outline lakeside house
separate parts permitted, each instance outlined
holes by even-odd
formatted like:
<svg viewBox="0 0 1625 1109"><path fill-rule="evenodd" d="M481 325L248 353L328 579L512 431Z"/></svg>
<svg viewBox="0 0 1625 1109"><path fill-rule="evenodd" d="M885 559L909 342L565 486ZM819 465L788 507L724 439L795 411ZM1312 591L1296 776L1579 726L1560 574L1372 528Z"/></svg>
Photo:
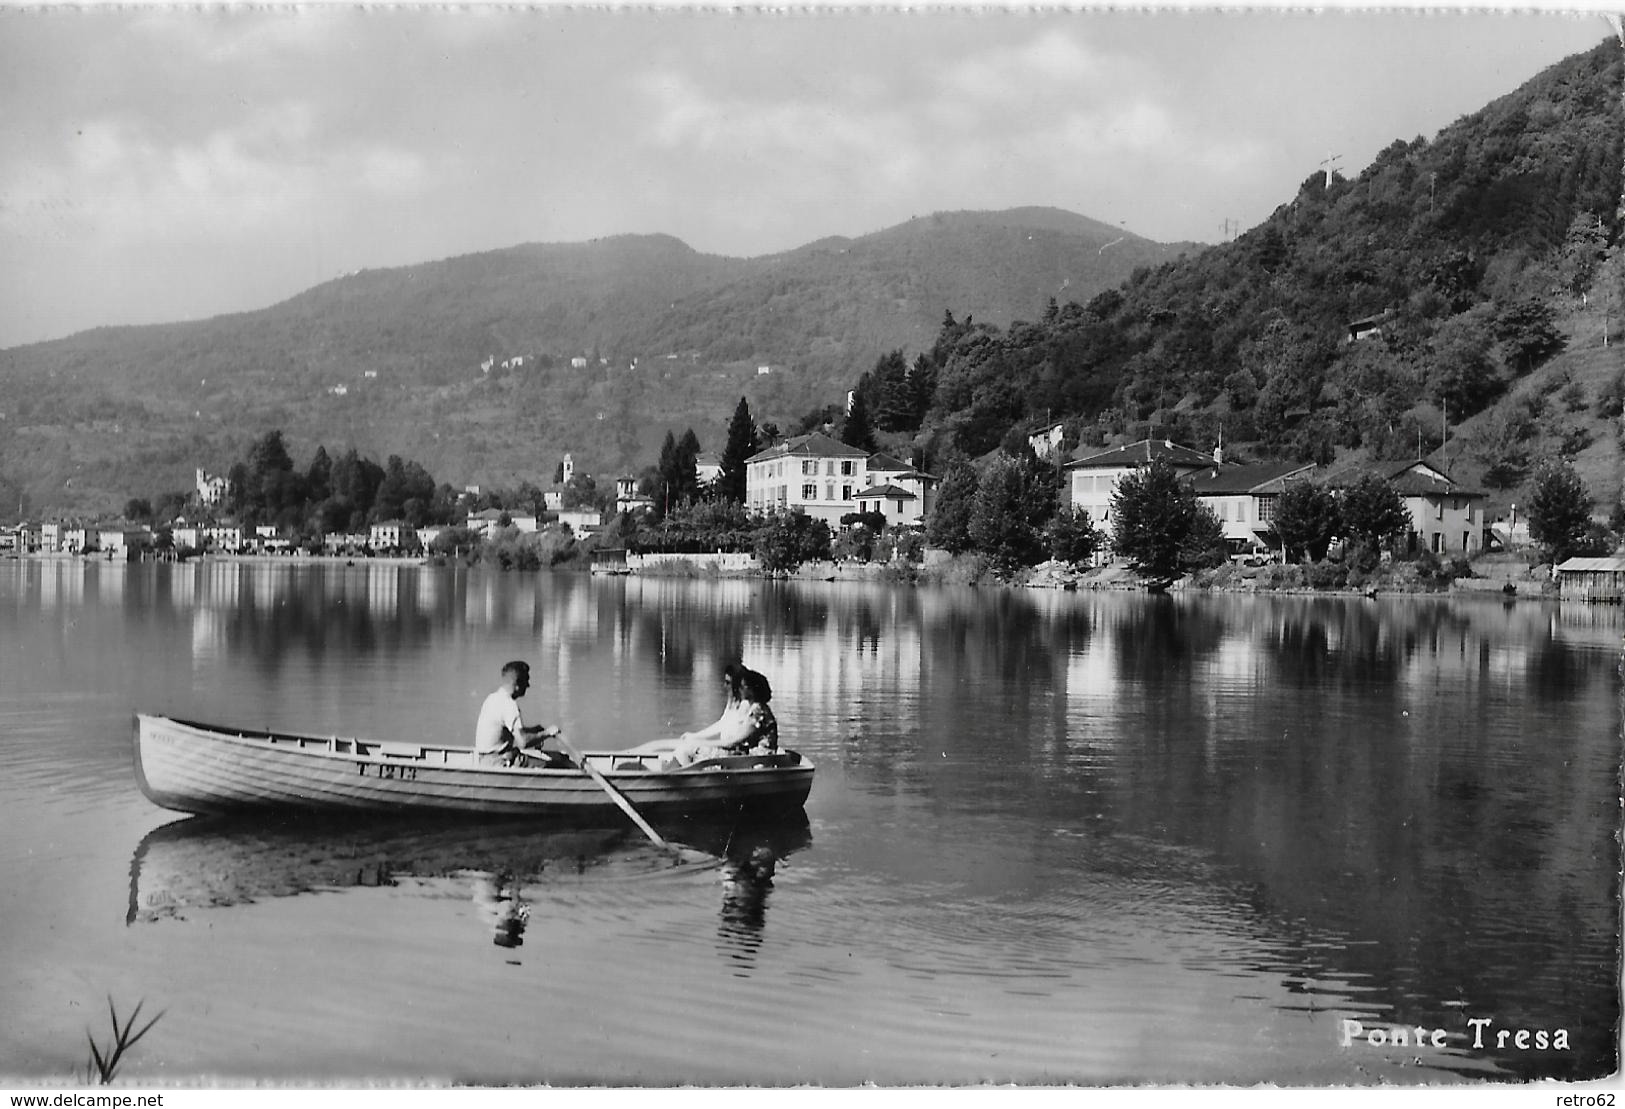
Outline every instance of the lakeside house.
<svg viewBox="0 0 1625 1109"><path fill-rule="evenodd" d="M417 529L398 519L371 524L366 542L368 549L375 551L398 551L418 549L419 542Z"/></svg>
<svg viewBox="0 0 1625 1109"><path fill-rule="evenodd" d="M870 485L854 494L858 512L875 512L884 517L887 525L922 526L935 506L935 493L939 479L885 453L878 452L868 457L866 468Z"/></svg>
<svg viewBox="0 0 1625 1109"><path fill-rule="evenodd" d="M1348 464L1328 472L1323 483L1328 489L1347 490L1367 475L1377 477L1389 483L1400 496L1411 519L1409 543L1412 550L1423 549L1438 555L1470 556L1487 548L1489 524L1485 517L1486 494L1460 485L1442 470L1422 460L1375 460Z"/></svg>
<svg viewBox="0 0 1625 1109"><path fill-rule="evenodd" d="M97 530L96 548L109 560L135 561L141 557L141 553L154 545L155 536L149 527L117 526Z"/></svg>
<svg viewBox="0 0 1625 1109"><path fill-rule="evenodd" d="M1230 464L1215 463L1208 469L1195 473L1190 482L1199 501L1207 505L1220 520L1226 542L1232 556L1260 555L1278 552L1281 545L1274 523L1278 499L1290 482L1306 480L1315 468L1313 463Z"/></svg>
<svg viewBox="0 0 1625 1109"><path fill-rule="evenodd" d="M1112 534L1111 503L1118 484L1124 477L1158 459L1166 461L1183 479L1222 464L1222 454L1209 455L1165 440L1146 439L1127 445L1093 452L1074 459L1064 466L1066 500L1075 511L1088 511L1092 524L1110 540Z"/></svg>
<svg viewBox="0 0 1625 1109"><path fill-rule="evenodd" d="M746 462L746 506L750 512L798 511L838 528L842 516L857 512L857 493L870 485L867 472L868 452L837 441L822 433L810 433L786 440L750 457Z"/></svg>

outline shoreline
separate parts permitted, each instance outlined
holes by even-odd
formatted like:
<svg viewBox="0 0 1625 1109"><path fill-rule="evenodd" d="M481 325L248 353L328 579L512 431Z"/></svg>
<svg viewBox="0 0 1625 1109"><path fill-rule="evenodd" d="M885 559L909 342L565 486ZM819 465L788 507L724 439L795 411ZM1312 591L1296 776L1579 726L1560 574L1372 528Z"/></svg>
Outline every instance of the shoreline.
<svg viewBox="0 0 1625 1109"><path fill-rule="evenodd" d="M919 587L954 586L977 588L1082 591L1154 592L1374 598L1380 596L1427 597L1465 597L1509 603L1513 601L1615 603L1562 596L1555 584L1524 563L1522 576L1500 575L1453 579L1440 586L1402 577L1377 577L1358 586L1317 587L1304 582L1260 582L1262 566L1243 573L1222 568L1177 579L1158 589L1130 569L1114 567L1078 571L1047 564L1028 569L1009 581L996 581L973 564L949 560L932 564L822 562L805 564L789 574L771 575L755 568L719 569L713 566L675 560L658 565L607 572L586 567L546 568L536 572L590 573L594 576L633 576L725 580L777 579L816 582L865 582ZM429 556L349 556L345 555L203 554L185 560L109 559L102 556L48 552L0 552L0 561L138 565L158 563L239 564L270 566L379 566L448 569L464 568L460 562L440 562ZM1304 569L1290 565L1279 570Z"/></svg>

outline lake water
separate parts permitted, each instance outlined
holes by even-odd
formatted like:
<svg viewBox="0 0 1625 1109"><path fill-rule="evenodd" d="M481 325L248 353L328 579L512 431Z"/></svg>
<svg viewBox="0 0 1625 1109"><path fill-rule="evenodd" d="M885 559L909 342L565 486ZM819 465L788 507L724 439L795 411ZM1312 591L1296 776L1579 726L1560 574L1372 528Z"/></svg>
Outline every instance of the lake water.
<svg viewBox="0 0 1625 1109"><path fill-rule="evenodd" d="M401 566L143 565L8 560L0 574L0 1078L52 1084L83 1077L87 1030L105 1039L107 1001L165 1014L120 1069L129 1083L393 1080L489 1084L1356 1083L1600 1077L1619 1057L1620 609L1475 600L1140 595L514 574ZM561 723L579 747L620 748L714 720L722 663L738 655L771 678L783 739L819 768L804 818L751 827L667 829L717 858L676 863L631 829L513 824L214 822L159 810L141 796L131 775L131 715L138 710L322 733L468 743L477 707L509 657L532 662L527 718ZM1429 1043L1375 1044L1396 1026L1425 1029Z"/></svg>

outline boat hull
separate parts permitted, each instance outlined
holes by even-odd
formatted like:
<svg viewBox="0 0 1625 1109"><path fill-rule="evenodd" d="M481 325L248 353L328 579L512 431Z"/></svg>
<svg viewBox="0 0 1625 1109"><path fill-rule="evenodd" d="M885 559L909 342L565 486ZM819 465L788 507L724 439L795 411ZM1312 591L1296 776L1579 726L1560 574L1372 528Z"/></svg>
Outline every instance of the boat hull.
<svg viewBox="0 0 1625 1109"><path fill-rule="evenodd" d="M158 806L188 813L225 814L260 809L393 813L412 811L449 815L501 816L546 815L586 822L626 819L603 788L576 768L503 768L478 765L468 749L236 729L137 713L134 740L134 767L141 791ZM657 771L658 757L612 752L589 752L585 756L638 810L648 816L736 811L775 812L801 808L810 791L814 767L795 752L727 758L668 773Z"/></svg>

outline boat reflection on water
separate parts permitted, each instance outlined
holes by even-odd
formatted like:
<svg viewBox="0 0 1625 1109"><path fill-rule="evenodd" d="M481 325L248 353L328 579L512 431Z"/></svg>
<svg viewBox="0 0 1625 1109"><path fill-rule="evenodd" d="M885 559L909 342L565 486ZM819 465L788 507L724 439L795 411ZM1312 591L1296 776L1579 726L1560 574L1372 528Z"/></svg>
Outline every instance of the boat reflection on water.
<svg viewBox="0 0 1625 1109"><path fill-rule="evenodd" d="M812 842L804 811L783 818L745 822L686 821L658 827L663 835L691 850L675 853L658 848L633 829L548 828L530 820L493 822L356 819L187 817L154 829L141 840L132 857L126 925L184 919L198 911L320 891L399 885L403 880L448 879L467 881L476 910L497 946L520 947L530 912L526 889L556 882L628 879L687 871L717 870L723 890L722 929L752 943L764 923L767 894L777 862Z"/></svg>

